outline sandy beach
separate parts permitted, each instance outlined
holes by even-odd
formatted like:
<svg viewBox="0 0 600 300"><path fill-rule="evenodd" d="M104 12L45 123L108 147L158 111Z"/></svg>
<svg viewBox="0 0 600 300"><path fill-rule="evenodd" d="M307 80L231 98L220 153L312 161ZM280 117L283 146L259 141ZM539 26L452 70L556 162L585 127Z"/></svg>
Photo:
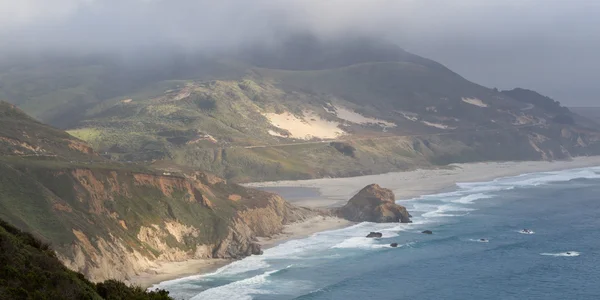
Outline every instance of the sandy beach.
<svg viewBox="0 0 600 300"><path fill-rule="evenodd" d="M294 191L294 195L285 199L296 205L314 208L337 207L344 205L350 198L366 185L374 183L393 190L397 199L410 199L424 195L433 194L456 188L456 183L488 181L498 178L513 176L529 173L555 171L596 166L600 166L600 156L593 157L582 157L567 161L547 162L543 161L525 162L498 162L454 164L448 168L419 170L348 178L333 178L297 181L285 181L256 183L246 184L246 186L276 191L283 191L284 198L289 191ZM169 262L161 263L155 268L130 280L131 283L145 287L164 281L211 272L231 262L231 260L215 259L201 259L181 262ZM315 217L302 222L286 225L282 233L272 237L258 239L264 250L289 240L307 237L318 232L342 228L353 224L348 221L333 217Z"/></svg>
<svg viewBox="0 0 600 300"><path fill-rule="evenodd" d="M231 262L233 260L221 259L193 259L191 260L176 262L159 262L156 267L145 272L128 280L128 283L134 285L144 288L148 288L155 284L165 281L206 273L210 273Z"/></svg>
<svg viewBox="0 0 600 300"><path fill-rule="evenodd" d="M211 273L233 261L226 259L194 259L192 260L177 262L160 262L156 267L130 279L129 283L146 288L161 282L194 275ZM289 240L303 238L319 232L346 227L354 223L343 219L334 217L325 217L319 216L299 222L286 225L281 233L269 238L258 238L263 249L267 249Z"/></svg>
<svg viewBox="0 0 600 300"><path fill-rule="evenodd" d="M457 164L453 164L443 169L428 169L346 178L316 179L312 180L267 182L246 184L247 187L254 187L274 191L281 191L286 188L305 188L312 196L307 198L297 197L291 197L288 201L297 205L315 208L338 207L343 205L362 188L369 184L374 183L393 190L398 200L403 200L436 193L456 188L456 183L491 181L497 178L515 176L522 174L563 170L596 166L600 166L600 155L591 157L580 157L567 161L492 162Z"/></svg>

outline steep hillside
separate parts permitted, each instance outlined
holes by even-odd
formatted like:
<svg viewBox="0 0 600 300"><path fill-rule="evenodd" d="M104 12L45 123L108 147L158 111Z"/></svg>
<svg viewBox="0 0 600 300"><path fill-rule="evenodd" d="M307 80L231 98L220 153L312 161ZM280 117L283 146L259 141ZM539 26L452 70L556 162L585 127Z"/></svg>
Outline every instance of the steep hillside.
<svg viewBox="0 0 600 300"><path fill-rule="evenodd" d="M113 55L98 55L76 56L70 53L66 56L50 55L39 57L24 57L5 66L0 66L0 99L16 104L37 119L57 127L64 128L76 123L82 117L81 112L104 101L139 91L162 91L172 85L170 81L179 79L237 77L244 71L233 64L199 54L191 54L153 49L127 56Z"/></svg>
<svg viewBox="0 0 600 300"><path fill-rule="evenodd" d="M54 157L76 159L84 159L101 160L90 147L83 142L64 132L41 123L33 119L11 104L0 101L0 155L5 156L23 156Z"/></svg>
<svg viewBox="0 0 600 300"><path fill-rule="evenodd" d="M473 84L444 68L404 62L358 64L337 69L302 71L255 69L241 80L189 81L175 88L148 98L132 97L95 107L71 134L87 141L98 151L109 153L114 159L129 161L154 161L155 165L166 170L179 170L184 166L206 170L238 182L265 180L293 179L378 173L466 161L562 159L575 155L596 153L597 131L561 121L555 111L516 100L502 93Z"/></svg>
<svg viewBox="0 0 600 300"><path fill-rule="evenodd" d="M128 287L123 283L112 280L97 284L92 283L84 278L83 274L74 272L66 268L57 258L54 252L50 249L48 244L43 243L30 234L22 231L0 220L0 299L4 300L21 299L70 299L74 300L85 299L135 299L142 300L146 299L163 300L171 299L166 291L157 291L147 292L140 288Z"/></svg>
<svg viewBox="0 0 600 300"><path fill-rule="evenodd" d="M409 53L392 44L376 40L347 38L325 41L306 35L299 35L266 48L260 45L236 54L224 53L218 58L186 59L182 55L172 61L179 68L137 67L123 73L132 78L136 74L147 80L87 101L68 97L70 110L59 105L51 92L61 84L33 84L40 94L31 103L31 91L19 85L26 79L15 75L24 70L14 68L5 75L9 84L0 90L10 90L13 101L45 120L62 120L44 105L60 111L68 111L67 123L60 123L74 136L89 143L98 153L117 161L150 163L166 172L204 170L236 182L360 175L435 166L454 162L500 160L566 159L572 156L598 154L598 127L591 125L554 101L533 92L520 89L502 92L483 87L467 80L437 62ZM92 86L102 91L103 80L92 80ZM104 76L121 71L121 67L103 71Z"/></svg>
<svg viewBox="0 0 600 300"><path fill-rule="evenodd" d="M262 253L255 237L272 235L281 231L283 225L316 214L311 211L292 206L276 195L244 188L203 172L195 172L171 174L140 166L135 167L103 161L93 161L94 154L87 154L87 146L74 149L82 150L78 156L87 155L88 159L81 161L67 160L60 156L44 157L15 153L0 156L0 218L51 243L62 261L71 269L81 272L94 281L112 278L124 280L152 266L158 261L174 261L192 258L236 258ZM10 114L23 125L20 137L12 137L20 142L34 136L41 141L63 141L68 136L63 132L49 128L45 131L37 131L39 124L8 105L3 105L2 115ZM53 153L70 153L70 143L50 143ZM46 144L30 144L39 152Z"/></svg>

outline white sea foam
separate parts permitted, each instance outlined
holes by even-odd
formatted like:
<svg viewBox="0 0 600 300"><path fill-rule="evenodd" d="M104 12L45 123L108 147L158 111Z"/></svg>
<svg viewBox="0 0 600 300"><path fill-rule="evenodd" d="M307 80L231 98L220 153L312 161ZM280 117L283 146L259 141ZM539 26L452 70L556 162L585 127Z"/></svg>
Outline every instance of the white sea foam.
<svg viewBox="0 0 600 300"><path fill-rule="evenodd" d="M354 238L350 238L330 248L335 249L373 249L396 248L400 248L410 246L414 244L413 242L405 244L399 245L396 247L392 247L390 244L392 243L377 243L376 240L367 238L360 238L356 237Z"/></svg>
<svg viewBox="0 0 600 300"><path fill-rule="evenodd" d="M372 247L375 243L375 239L362 237L353 237L348 239L347 239L331 247L332 248L346 249L351 248L372 248Z"/></svg>
<svg viewBox="0 0 600 300"><path fill-rule="evenodd" d="M489 243L489 239L469 239L469 241L474 242L485 243Z"/></svg>
<svg viewBox="0 0 600 300"><path fill-rule="evenodd" d="M268 277L280 270L266 271L263 274L251 277L243 280L237 281L224 285L206 290L191 298L191 300L210 300L214 299L217 300L228 299L251 300L253 294L271 294L273 293L265 289L261 289L261 286L268 282Z"/></svg>
<svg viewBox="0 0 600 300"><path fill-rule="evenodd" d="M535 234L535 232L531 230L527 231L523 230L521 230L517 232L520 232L518 233L529 235Z"/></svg>
<svg viewBox="0 0 600 300"><path fill-rule="evenodd" d="M592 167L594 168L577 169L561 171L548 172L528 174L524 174L514 177L501 178L488 182L458 183L456 184L461 190L468 191L472 193L477 192L477 193L498 191L503 190L513 189L517 187L536 186L552 183L570 181L576 179L600 179L600 167Z"/></svg>
<svg viewBox="0 0 600 300"><path fill-rule="evenodd" d="M216 277L225 277L237 275L270 267L270 266L261 256L251 256L244 259L233 262L220 268L212 273L190 276L182 278L166 281L153 285L149 290L160 289L164 289L173 286L177 286L180 290L191 282L208 281L212 280Z"/></svg>
<svg viewBox="0 0 600 300"><path fill-rule="evenodd" d="M576 251L566 251L568 252L552 253L541 253L539 254L545 256L562 257L573 257L580 256L581 253Z"/></svg>
<svg viewBox="0 0 600 300"><path fill-rule="evenodd" d="M456 203L466 204L470 204L477 200L493 198L493 196L488 194L481 193L477 193L475 194L471 194L461 197L460 198L455 200L451 200L451 202Z"/></svg>
<svg viewBox="0 0 600 300"><path fill-rule="evenodd" d="M426 218L449 217L463 216L467 214L447 214L447 212L466 212L473 211L473 209L447 204L442 204L444 205L439 205L436 210L427 212L427 213L422 214L422 217Z"/></svg>

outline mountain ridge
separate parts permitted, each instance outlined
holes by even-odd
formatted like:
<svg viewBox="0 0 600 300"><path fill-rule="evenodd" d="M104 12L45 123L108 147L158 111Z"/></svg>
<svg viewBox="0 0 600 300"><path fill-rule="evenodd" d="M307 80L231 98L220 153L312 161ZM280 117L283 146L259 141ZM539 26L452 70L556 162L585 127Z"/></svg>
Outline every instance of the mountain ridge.
<svg viewBox="0 0 600 300"><path fill-rule="evenodd" d="M36 77L33 85L42 87L35 94L20 87L28 73L5 73L8 83L0 87L0 95L25 95L16 102L44 104L69 113L69 118L59 118L69 133L86 142L107 159L156 167L166 171L205 170L234 182L349 176L436 167L455 162L510 160L568 159L572 156L597 154L598 127L578 117L551 99L526 90L502 91L490 89L469 81L439 63L408 52L393 44L378 39L346 37L326 41L306 34L297 34L273 44L248 47L244 51L211 56L175 54L169 60L127 71L118 92L105 88L103 79L118 73L119 64L109 64L102 60L89 60L93 66L108 64L110 68L83 68L85 74L75 79L56 76L47 85L45 75ZM157 67L173 60L172 66L162 71ZM68 90L68 96L57 102L55 91L61 95ZM140 79L145 84L127 86L127 82ZM76 75L67 68L59 74ZM94 99L70 97L84 94ZM63 99L70 108L61 110ZM52 110L42 109L40 116ZM80 63L65 66L77 67Z"/></svg>

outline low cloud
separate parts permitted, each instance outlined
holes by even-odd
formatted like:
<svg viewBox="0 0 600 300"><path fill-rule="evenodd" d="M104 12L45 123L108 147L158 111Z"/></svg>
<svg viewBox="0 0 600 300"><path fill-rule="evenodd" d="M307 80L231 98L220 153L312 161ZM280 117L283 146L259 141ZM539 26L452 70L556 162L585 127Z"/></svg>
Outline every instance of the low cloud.
<svg viewBox="0 0 600 300"><path fill-rule="evenodd" d="M571 103L589 103L600 90L596 91L593 77L600 68L600 61L596 57L600 50L600 35L596 32L600 25L600 1L578 0L571 1L553 0L293 0L240 0L218 1L194 0L0 0L0 38L3 50L21 53L51 51L63 53L75 52L104 52L127 51L160 47L176 47L192 51L199 50L232 49L248 43L270 43L283 37L290 32L307 31L324 38L351 34L377 36L393 41L409 51L440 61L470 79L486 85L507 88L519 85L539 89L544 92L562 97L578 94L578 99L559 99Z"/></svg>

